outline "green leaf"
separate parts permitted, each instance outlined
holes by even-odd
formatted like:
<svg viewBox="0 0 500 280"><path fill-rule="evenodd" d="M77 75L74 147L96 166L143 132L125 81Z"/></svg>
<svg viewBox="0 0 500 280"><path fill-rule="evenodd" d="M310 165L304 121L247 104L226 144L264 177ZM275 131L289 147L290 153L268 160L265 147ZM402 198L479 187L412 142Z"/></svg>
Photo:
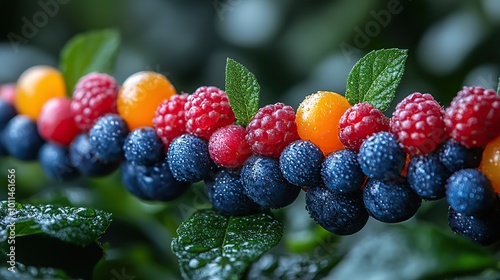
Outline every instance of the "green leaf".
<svg viewBox="0 0 500 280"><path fill-rule="evenodd" d="M39 268L30 266L26 266L19 263L18 262L14 268L14 272L8 269L11 267L0 267L0 279L19 280L33 280L42 279L59 280L63 280L72 279L63 271L58 269L52 268Z"/></svg>
<svg viewBox="0 0 500 280"><path fill-rule="evenodd" d="M331 279L341 280L362 279L406 280L419 279L443 279L447 276L454 276L468 274L475 274L485 270L496 267L497 262L491 252L480 246L457 235L451 235L450 231L445 231L424 223L407 227L401 227L395 226L390 229L379 234L370 236L360 241L336 267L330 275Z"/></svg>
<svg viewBox="0 0 500 280"><path fill-rule="evenodd" d="M243 126L246 126L257 112L259 108L258 107L260 87L254 74L249 71L246 67L230 58L227 58L225 80L226 93L228 97L230 105L234 113L238 123Z"/></svg>
<svg viewBox="0 0 500 280"><path fill-rule="evenodd" d="M108 30L94 31L77 35L67 42L61 53L60 64L60 68L63 74L66 84L68 90L67 94L71 95L76 84L81 77L91 72L112 73L119 48L120 42L120 36L119 32L113 29L106 29Z"/></svg>
<svg viewBox="0 0 500 280"><path fill-rule="evenodd" d="M83 246L89 245L98 239L105 231L111 223L111 214L103 211L80 207L55 207L52 205L45 205L35 206L28 204L23 204L16 203L15 208L15 215L9 210L7 201L1 201L0 211L0 242L6 241L12 227L8 226L14 223L15 227L16 236L22 236L43 233L63 241Z"/></svg>
<svg viewBox="0 0 500 280"><path fill-rule="evenodd" d="M407 57L407 50L397 49L381 49L383 50L372 51L362 58L355 64L350 73L347 80L346 91L345 95L350 104L353 105L362 102L367 102L383 112L388 109L395 96L395 92L404 72L404 68Z"/></svg>
<svg viewBox="0 0 500 280"><path fill-rule="evenodd" d="M497 88L497 94L500 95L500 79L499 77L499 82Z"/></svg>
<svg viewBox="0 0 500 280"><path fill-rule="evenodd" d="M225 216L213 210L198 210L177 229L178 236L172 240L172 249L178 258L182 275L186 279L240 279L242 275L250 264L268 250L276 245L280 240L283 233L283 225L267 214L257 214L245 216Z"/></svg>

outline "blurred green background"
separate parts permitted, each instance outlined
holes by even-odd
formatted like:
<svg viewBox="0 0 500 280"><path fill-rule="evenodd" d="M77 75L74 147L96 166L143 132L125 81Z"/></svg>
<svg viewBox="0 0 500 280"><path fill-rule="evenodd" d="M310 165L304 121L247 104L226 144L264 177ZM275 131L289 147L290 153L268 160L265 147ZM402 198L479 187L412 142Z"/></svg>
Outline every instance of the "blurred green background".
<svg viewBox="0 0 500 280"><path fill-rule="evenodd" d="M445 106L463 85L476 85L496 89L500 72L500 0L439 1L390 0L386 1L361 0L355 1L215 0L211 1L183 0L172 1L158 0L74 0L4 1L0 1L0 19L0 84L15 82L19 75L30 66L42 64L57 66L60 52L66 41L79 32L114 27L121 31L122 45L113 75L120 84L130 75L140 70L152 70L167 75L178 91L190 93L203 84L224 88L225 57L231 57L248 67L257 77L261 86L261 105L281 101L296 108L305 96L319 90L329 90L343 93L348 73L356 61L371 50L383 48L405 48L409 50L406 71L393 104L414 91L431 93ZM202 185L197 185L179 200L171 203L144 203L127 194L120 184L118 173L103 179L82 179L69 183L47 182L37 163L26 163L8 159L0 159L0 175L6 177L8 167L17 167L17 199L89 206L113 212L114 222L102 242L108 246L105 260L100 262L94 275L98 279L110 279L123 268L137 279L165 279L179 276L176 260L170 251L170 242L177 226L197 208L209 206ZM318 252L314 248L326 249L329 255L341 256L358 241L386 227L372 220L361 232L342 241L318 229L308 216L301 196L293 206L275 213L287 226L286 236L276 252ZM34 265L49 266L60 264L65 269L74 265L77 254L89 254L78 262L87 263L87 276L91 267L102 256L101 248L95 247L55 260L36 258ZM425 202L417 218L446 228L446 204ZM330 257L328 265L332 266L338 257ZM27 255L40 245L30 245ZM6 192L0 192L0 199L6 199Z"/></svg>

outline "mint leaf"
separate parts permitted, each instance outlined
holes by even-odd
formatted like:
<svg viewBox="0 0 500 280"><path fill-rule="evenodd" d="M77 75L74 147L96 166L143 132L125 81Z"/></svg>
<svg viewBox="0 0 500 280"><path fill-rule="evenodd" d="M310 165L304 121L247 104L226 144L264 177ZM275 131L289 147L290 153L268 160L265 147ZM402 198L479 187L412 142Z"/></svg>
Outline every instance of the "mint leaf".
<svg viewBox="0 0 500 280"><path fill-rule="evenodd" d="M369 236L361 240L334 269L328 278L341 280L360 279L381 279L388 280L411 279L442 279L453 276L478 273L488 269L494 269L497 265L497 261L491 252L480 246L457 235L452 235L450 231L446 231L422 222L415 225L406 227L396 226L384 232Z"/></svg>
<svg viewBox="0 0 500 280"><path fill-rule="evenodd" d="M246 67L230 58L227 58L225 80L225 90L229 100L229 103L234 113L238 123L242 126L246 126L257 112L259 108L258 107L260 87L254 74L249 71Z"/></svg>
<svg viewBox="0 0 500 280"><path fill-rule="evenodd" d="M44 268L46 267L39 268L30 266L26 266L17 262L14 268L14 272L8 269L11 267L0 267L0 279L21 280L31 280L42 279L59 280L63 280L72 279L63 271L58 269L52 268Z"/></svg>
<svg viewBox="0 0 500 280"><path fill-rule="evenodd" d="M183 278L188 279L240 279L250 264L268 250L275 246L280 240L283 233L283 225L267 214L257 214L245 216L225 216L213 210L199 210L181 224L177 230L178 236L172 240L172 250L179 259L179 264Z"/></svg>
<svg viewBox="0 0 500 280"><path fill-rule="evenodd" d="M372 105L379 110L384 111L388 109L395 96L395 91L401 79L404 72L404 68L407 57L407 50L395 49L381 49L383 50L372 51L362 58L355 64L350 73L347 80L346 91L345 95L350 104L353 105L362 102L366 102Z"/></svg>
<svg viewBox="0 0 500 280"><path fill-rule="evenodd" d="M9 211L7 200L0 203L0 242L7 240L10 230L9 224L15 223L15 228L16 236L22 236L43 233L63 241L83 246L88 245L97 240L105 231L111 223L111 214L103 211L80 207L56 207L52 205L45 205L35 206L28 204L23 204L16 203L15 208L15 213L13 217Z"/></svg>
<svg viewBox="0 0 500 280"><path fill-rule="evenodd" d="M91 72L111 73L113 69L120 43L120 35L118 31L109 28L108 30L94 31L77 35L67 42L61 53L60 64L60 68L64 77L68 91L68 95L71 95L76 84L81 77Z"/></svg>

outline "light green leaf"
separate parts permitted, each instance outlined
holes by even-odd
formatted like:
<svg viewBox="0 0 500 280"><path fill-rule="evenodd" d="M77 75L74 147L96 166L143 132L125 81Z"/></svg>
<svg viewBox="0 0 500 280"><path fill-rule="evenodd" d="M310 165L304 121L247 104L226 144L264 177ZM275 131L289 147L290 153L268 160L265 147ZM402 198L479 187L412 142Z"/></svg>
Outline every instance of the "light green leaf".
<svg viewBox="0 0 500 280"><path fill-rule="evenodd" d="M257 214L245 216L225 216L213 210L198 210L177 229L178 236L172 240L172 249L178 258L182 276L186 279L240 279L243 274L251 263L279 242L283 233L283 225L267 214Z"/></svg>
<svg viewBox="0 0 500 280"><path fill-rule="evenodd" d="M383 50L372 51L358 61L352 69L347 79L346 92L345 96L351 105L363 102L369 103L379 110L384 111L388 109L395 96L395 92L403 75L404 71L405 62L407 58L407 50L395 49L381 49Z"/></svg>

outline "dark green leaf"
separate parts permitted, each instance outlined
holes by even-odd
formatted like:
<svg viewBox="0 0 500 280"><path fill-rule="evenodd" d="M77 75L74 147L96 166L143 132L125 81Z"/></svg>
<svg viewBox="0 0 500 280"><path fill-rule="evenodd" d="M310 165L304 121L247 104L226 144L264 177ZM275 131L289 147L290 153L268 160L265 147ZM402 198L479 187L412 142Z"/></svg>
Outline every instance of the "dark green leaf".
<svg viewBox="0 0 500 280"><path fill-rule="evenodd" d="M499 77L499 82L497 88L497 94L500 95L500 79Z"/></svg>
<svg viewBox="0 0 500 280"><path fill-rule="evenodd" d="M254 74L249 71L245 66L227 57L225 80L226 93L231 107L239 124L245 126L249 123L253 116L257 113L258 109L259 96L260 92L260 87Z"/></svg>
<svg viewBox="0 0 500 280"><path fill-rule="evenodd" d="M408 227L394 227L384 232L361 240L336 267L330 275L331 279L341 280L362 279L404 280L421 279L443 279L447 276L454 276L467 274L478 273L487 269L496 267L497 263L493 255L485 249L465 239L424 223Z"/></svg>
<svg viewBox="0 0 500 280"><path fill-rule="evenodd" d="M368 102L376 108L382 111L387 110L395 96L395 92L404 72L404 68L407 57L407 50L395 49L381 49L383 50L372 51L362 58L355 64L350 73L347 80L346 91L345 95L351 105L363 102Z"/></svg>
<svg viewBox="0 0 500 280"><path fill-rule="evenodd" d="M15 222L15 228L16 236L22 236L43 233L66 242L84 246L88 245L97 240L105 231L108 227L111 221L111 214L103 211L80 207L56 207L49 205L34 206L29 204L22 205L18 203L15 206L16 213L13 217L9 211L7 201L2 200L0 210L0 242L5 241L9 234L11 224Z"/></svg>
<svg viewBox="0 0 500 280"><path fill-rule="evenodd" d="M14 268L6 267L0 267L0 279L19 280L36 280L40 279L53 280L64 280L71 279L65 272L58 269L52 268L44 268L28 267L19 263L18 262Z"/></svg>
<svg viewBox="0 0 500 280"><path fill-rule="evenodd" d="M172 240L172 249L178 258L182 275L186 279L239 279L246 270L249 264L278 243L283 233L283 225L267 214L257 214L245 216L225 216L213 210L198 210L177 229L178 236Z"/></svg>
<svg viewBox="0 0 500 280"><path fill-rule="evenodd" d="M76 84L81 77L91 72L111 73L113 69L120 43L120 35L118 31L109 28L108 30L94 31L77 35L70 40L64 47L61 53L60 64L60 68L64 77L68 91L68 95L71 95Z"/></svg>

